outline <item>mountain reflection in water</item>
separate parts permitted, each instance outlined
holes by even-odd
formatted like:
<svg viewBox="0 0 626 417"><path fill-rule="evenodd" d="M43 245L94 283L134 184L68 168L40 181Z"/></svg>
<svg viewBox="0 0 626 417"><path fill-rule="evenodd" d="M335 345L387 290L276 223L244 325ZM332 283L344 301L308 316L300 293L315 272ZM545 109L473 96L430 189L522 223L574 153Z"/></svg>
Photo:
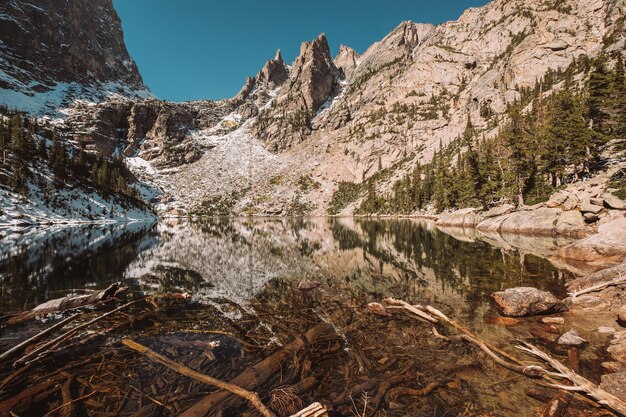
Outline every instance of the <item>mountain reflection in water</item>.
<svg viewBox="0 0 626 417"><path fill-rule="evenodd" d="M108 227L67 227L6 237L0 243L0 272L2 299L0 306L3 312L19 310L63 295L73 289L105 287L112 282L125 281L128 285L146 292L189 292L196 300L211 303L222 299L246 307L262 292L287 281L319 281L325 291L342 296L371 301L391 296L417 302L442 304L454 307L458 317L473 319L478 313L490 310L488 297L491 292L507 287L527 285L562 293L564 282L571 274L558 269L547 260L515 250L497 248L486 243L460 240L440 231L430 221L347 218L217 218L190 221L166 220L152 226L140 223Z"/></svg>

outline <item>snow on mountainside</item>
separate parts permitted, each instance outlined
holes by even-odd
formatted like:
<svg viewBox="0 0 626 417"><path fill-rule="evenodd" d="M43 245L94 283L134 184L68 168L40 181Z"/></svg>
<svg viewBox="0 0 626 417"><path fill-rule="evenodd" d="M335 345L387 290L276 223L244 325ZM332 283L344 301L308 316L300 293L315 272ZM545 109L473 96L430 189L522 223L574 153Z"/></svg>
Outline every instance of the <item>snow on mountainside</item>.
<svg viewBox="0 0 626 417"><path fill-rule="evenodd" d="M0 5L0 100L12 101L33 113L46 106L51 113L63 108L64 118L55 122L71 142L102 158L125 155L126 164L140 181L133 186L163 213L327 214L332 196L342 182L360 183L378 174L388 179L379 191L390 192L393 181L417 163L429 162L435 151L461 135L469 118L481 136L493 137L508 105L520 97L520 88L532 86L549 71L566 68L575 58L594 56L603 51L625 52L623 36L605 45L624 20L625 8L622 0L495 0L482 7L468 9L459 19L436 26L405 21L360 56L345 45L333 60L325 35L302 44L300 54L290 66L283 62L280 51L230 100L177 103L141 98L147 91L124 45L119 20L109 0L67 0L63 5L53 0L43 0L37 8L24 0L9 0ZM34 27L35 18L45 27L60 27L59 34ZM343 214L352 213L359 199L344 207ZM83 95L94 103L66 99ZM45 44L46 48L27 48L34 42ZM53 17L40 16L43 10L54 11Z"/></svg>
<svg viewBox="0 0 626 417"><path fill-rule="evenodd" d="M23 110L33 114L55 113L61 108L69 106L77 98L96 102L115 96L134 98L145 98L153 96L143 82L136 65L126 50L119 18L110 0L70 0L66 1L48 0L5 0L0 3L0 103L11 109Z"/></svg>
<svg viewBox="0 0 626 417"><path fill-rule="evenodd" d="M493 136L499 128L492 122L502 116L509 104L520 96L520 88L532 86L549 71L567 67L574 59L583 56L593 57L603 50L624 51L623 39L612 45L603 45L624 15L624 3L616 0L567 0L564 6L549 0L515 1L494 0L483 7L469 9L457 20L437 26L404 22L361 55L345 46L333 61L325 35L302 44L300 54L291 65L285 64L279 51L254 77L248 79L239 94L230 100L178 103L144 100L122 105L115 101L100 103L89 109L74 109L69 124L81 127L81 139L95 144L97 150L106 156L117 146L125 147L127 157L137 158L130 165L144 167L134 172L163 191L157 206L164 212L185 213L225 212L264 214L326 214L333 194L342 182L359 183L387 170L390 188L393 179L418 162L428 162L440 145L446 145L463 133L469 117L480 135ZM148 164L156 175L145 174ZM346 206L344 213L349 214L355 207Z"/></svg>

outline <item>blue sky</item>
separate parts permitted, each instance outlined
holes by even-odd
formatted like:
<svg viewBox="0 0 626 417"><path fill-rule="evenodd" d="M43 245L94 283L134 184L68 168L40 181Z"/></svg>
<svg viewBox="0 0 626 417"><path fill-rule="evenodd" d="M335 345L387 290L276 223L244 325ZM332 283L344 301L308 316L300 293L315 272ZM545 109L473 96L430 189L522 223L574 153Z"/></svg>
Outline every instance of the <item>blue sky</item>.
<svg viewBox="0 0 626 417"><path fill-rule="evenodd" d="M320 0L297 1L277 0L239 0L235 1L201 0L112 0L122 21L127 47L138 65L145 82L159 98L176 101L225 98L234 96L245 82L245 76L254 76L267 60L272 58L279 47L286 62L290 63L297 55L302 41L311 40L323 31L327 36L334 57L340 44L348 45L361 53L374 42L382 38L403 20L430 23L439 23L458 18L465 8L484 5L488 0L447 0L443 1L421 0Z"/></svg>

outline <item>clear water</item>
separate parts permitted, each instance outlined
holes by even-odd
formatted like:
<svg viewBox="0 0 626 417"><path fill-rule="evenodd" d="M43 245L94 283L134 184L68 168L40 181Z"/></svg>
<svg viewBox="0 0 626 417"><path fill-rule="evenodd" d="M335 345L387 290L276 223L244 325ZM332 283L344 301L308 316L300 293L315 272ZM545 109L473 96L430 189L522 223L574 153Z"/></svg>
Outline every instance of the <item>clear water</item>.
<svg viewBox="0 0 626 417"><path fill-rule="evenodd" d="M516 286L534 286L561 295L572 274L535 253L546 253L557 243L549 239L526 239L523 251L515 249L500 238L473 236L462 231L441 231L430 221L351 218L220 218L191 221L163 221L155 225L135 224L111 227L72 227L10 235L0 240L0 316L79 290L102 288L113 282L122 282L136 292L185 292L233 322L252 318L282 338L271 319L278 317L290 328L299 332L318 322L331 323L343 338L345 355L319 367L343 369L352 381L364 375L376 376L392 356L424 377L419 386L443 376L462 379L463 384L436 392L432 398L416 400L408 398L399 404L385 405L388 415L442 415L449 410L471 409L496 415L529 415L542 407L523 394L530 383L495 366L466 346L447 346L429 338L427 326L404 319L384 319L367 313L366 303L393 297L411 302L436 306L494 343L504 347L513 345L516 337L527 335L524 322L513 327L501 322L488 297L493 291ZM326 381L314 394L319 398L349 383L328 370ZM411 358L408 366L401 358Z"/></svg>

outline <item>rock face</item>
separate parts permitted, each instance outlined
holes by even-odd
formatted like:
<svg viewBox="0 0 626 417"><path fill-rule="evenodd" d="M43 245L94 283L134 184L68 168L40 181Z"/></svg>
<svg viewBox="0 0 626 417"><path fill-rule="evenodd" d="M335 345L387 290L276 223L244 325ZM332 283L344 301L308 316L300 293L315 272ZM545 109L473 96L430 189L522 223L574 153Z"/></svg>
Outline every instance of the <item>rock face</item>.
<svg viewBox="0 0 626 417"><path fill-rule="evenodd" d="M266 145L271 150L277 152L287 149L311 133L311 120L322 105L327 102L336 90L340 74L331 57L330 51L326 37L322 34L311 42L304 42L301 46L300 53L291 66L291 70L288 79L279 91L270 108L261 112L255 125L253 131Z"/></svg>
<svg viewBox="0 0 626 417"><path fill-rule="evenodd" d="M143 82L136 65L127 52L119 18L110 0L42 0L35 2L23 0L13 0L0 2L0 69L4 74L0 79L0 102L35 113L54 109L67 104L74 98L102 99L110 93L117 93L128 97L149 96L149 92Z"/></svg>
<svg viewBox="0 0 626 417"><path fill-rule="evenodd" d="M621 324L626 325L626 305L624 305L619 309L618 316L618 320L619 320Z"/></svg>
<svg viewBox="0 0 626 417"><path fill-rule="evenodd" d="M543 314L551 314L565 310L565 305L550 293L531 287L519 287L517 288L512 288L492 294L492 298L503 315L515 317L531 316Z"/></svg>
<svg viewBox="0 0 626 417"><path fill-rule="evenodd" d="M359 54L351 48L341 44L338 55L335 57L334 62L335 66L341 71L343 78L348 78L352 75L358 64Z"/></svg>
<svg viewBox="0 0 626 417"><path fill-rule="evenodd" d="M258 106L264 105L270 98L268 93L281 85L289 78L289 69L283 60L279 49L273 59L268 61L255 77L247 79L246 83L237 95L234 100L238 104L245 105L243 107L254 106L256 110L248 111L250 117L258 115Z"/></svg>
<svg viewBox="0 0 626 417"><path fill-rule="evenodd" d="M359 183L386 169L390 179L379 191L390 192L394 180L417 164L430 161L435 150L460 136L469 120L487 138L496 133L506 106L520 96L520 88L531 87L550 69L565 68L578 56L594 56L603 50L623 50L623 44L604 45L624 15L623 2L616 0L569 0L566 7L557 7L544 0L495 0L482 7L469 9L457 20L435 26L404 21L382 39L369 47L361 56L344 46L333 61L325 35L303 44L300 53L290 67L285 64L279 52L254 77L248 78L239 94L231 100L184 103L167 103L154 100L113 100L88 108L80 104L73 105L67 122L72 138L105 156L120 148L129 156L141 157L168 172L158 171L158 181L174 191L168 210L193 211L210 192L217 196L236 191L232 207L234 213L287 213L296 205L311 214L327 214L331 198L342 182ZM14 0L1 3L0 69L9 75L1 77L0 103L24 99L33 110L47 98L56 111L74 97L86 97L97 101L112 90L142 92L144 87L135 65L126 52L118 19L109 0L42 0L35 6L25 0ZM481 224L485 229L550 235L577 233L579 218L560 219L560 213L579 209L579 201L570 195L554 207L547 207L533 220L533 212L504 214L482 219L479 212L465 215L460 224ZM192 192L187 186L209 177L216 179ZM246 143L246 164L232 160L233 149L242 160L241 144ZM587 222L602 221L608 209L602 207L597 217L587 218ZM300 188L302 178L311 178L316 187ZM347 205L341 214L352 214L359 201ZM57 94L66 82L72 86ZM588 198L602 197L598 192Z"/></svg>

